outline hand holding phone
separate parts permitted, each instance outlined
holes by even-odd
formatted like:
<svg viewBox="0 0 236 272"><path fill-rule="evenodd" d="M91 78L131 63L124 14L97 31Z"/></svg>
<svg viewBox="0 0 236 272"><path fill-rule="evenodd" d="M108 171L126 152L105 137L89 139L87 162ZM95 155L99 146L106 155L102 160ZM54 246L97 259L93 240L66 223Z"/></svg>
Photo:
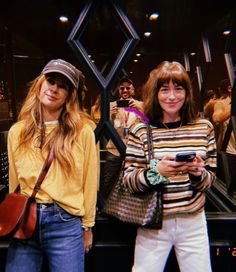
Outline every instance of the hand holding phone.
<svg viewBox="0 0 236 272"><path fill-rule="evenodd" d="M126 100L117 100L116 103L117 103L117 107L128 107L129 105L129 100L128 99Z"/></svg>
<svg viewBox="0 0 236 272"><path fill-rule="evenodd" d="M196 152L180 152L182 153L177 153L176 156L176 162L192 162L196 156Z"/></svg>

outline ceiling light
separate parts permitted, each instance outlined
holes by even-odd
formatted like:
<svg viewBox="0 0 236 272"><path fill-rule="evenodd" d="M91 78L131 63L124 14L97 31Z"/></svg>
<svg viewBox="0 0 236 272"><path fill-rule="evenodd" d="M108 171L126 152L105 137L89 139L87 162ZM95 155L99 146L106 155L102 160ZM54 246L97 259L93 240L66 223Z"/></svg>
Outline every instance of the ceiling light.
<svg viewBox="0 0 236 272"><path fill-rule="evenodd" d="M159 14L155 12L156 13L152 13L149 17L149 20L154 21L158 19L159 15Z"/></svg>
<svg viewBox="0 0 236 272"><path fill-rule="evenodd" d="M132 60L137 63L139 61L136 59Z"/></svg>
<svg viewBox="0 0 236 272"><path fill-rule="evenodd" d="M12 56L15 58L21 58L26 59L24 58L29 58L29 56L27 55L20 55L16 54Z"/></svg>
<svg viewBox="0 0 236 272"><path fill-rule="evenodd" d="M60 16L59 19L62 23L67 23L68 21L68 17L66 16Z"/></svg>
<svg viewBox="0 0 236 272"><path fill-rule="evenodd" d="M196 52L191 52L190 55L192 56L196 55Z"/></svg>
<svg viewBox="0 0 236 272"><path fill-rule="evenodd" d="M147 32L149 31L145 32L144 33L145 38L146 37L150 37L151 36L151 32Z"/></svg>
<svg viewBox="0 0 236 272"><path fill-rule="evenodd" d="M137 53L136 56L139 57L142 55L139 53Z"/></svg>
<svg viewBox="0 0 236 272"><path fill-rule="evenodd" d="M223 35L229 35L231 32L231 30L227 29L229 30L225 30L223 33Z"/></svg>

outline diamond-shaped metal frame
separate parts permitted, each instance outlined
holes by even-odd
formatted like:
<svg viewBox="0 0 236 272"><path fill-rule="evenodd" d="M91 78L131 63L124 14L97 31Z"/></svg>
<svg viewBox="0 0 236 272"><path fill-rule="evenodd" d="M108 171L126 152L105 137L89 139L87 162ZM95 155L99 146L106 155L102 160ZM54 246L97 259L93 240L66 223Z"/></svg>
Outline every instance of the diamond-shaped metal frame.
<svg viewBox="0 0 236 272"><path fill-rule="evenodd" d="M116 16L115 19L117 19L120 26L127 39L116 60L106 78L105 79L99 70L98 70L96 66L91 60L88 56L88 53L80 41L81 36L85 30L88 19L93 7L96 0L90 0L85 7L81 13L78 19L67 40L69 44L74 52L91 72L92 72L100 86L105 89L111 82L116 76L118 76L123 67L125 63L128 59L134 48L139 40L139 37L125 14L115 0L106 1L106 4L109 4L114 15Z"/></svg>
<svg viewBox="0 0 236 272"><path fill-rule="evenodd" d="M96 139L99 140L104 133L108 137L106 138L111 138L118 149L121 155L124 155L125 150L125 146L123 142L110 122L109 103L109 94L114 83L117 78L124 67L129 58L140 39L127 17L118 4L116 0L111 0L103 1L103 3L109 4L110 8L122 31L127 38L110 71L106 77L103 76L101 72L97 69L96 65L90 59L86 50L80 40L81 37L86 28L87 23L95 2L97 0L89 0L85 6L78 19L67 40L68 43L71 47L75 54L80 60L81 62L96 81L101 89L101 120L95 131Z"/></svg>

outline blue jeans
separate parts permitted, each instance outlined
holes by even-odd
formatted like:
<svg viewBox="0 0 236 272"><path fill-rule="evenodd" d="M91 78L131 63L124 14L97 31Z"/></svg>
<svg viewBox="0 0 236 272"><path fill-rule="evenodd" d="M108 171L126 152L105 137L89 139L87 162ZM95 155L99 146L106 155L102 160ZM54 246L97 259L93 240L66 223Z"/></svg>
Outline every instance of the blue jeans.
<svg viewBox="0 0 236 272"><path fill-rule="evenodd" d="M39 203L38 208L38 220L36 229L31 239L27 240L12 239L8 251L6 267L6 272L25 271L37 272L41 271L43 262L43 256L46 256L49 266L49 271L63 272L67 271L74 272L84 272L84 256L83 233L81 221L81 218L69 214L57 205L53 204L48 206Z"/></svg>

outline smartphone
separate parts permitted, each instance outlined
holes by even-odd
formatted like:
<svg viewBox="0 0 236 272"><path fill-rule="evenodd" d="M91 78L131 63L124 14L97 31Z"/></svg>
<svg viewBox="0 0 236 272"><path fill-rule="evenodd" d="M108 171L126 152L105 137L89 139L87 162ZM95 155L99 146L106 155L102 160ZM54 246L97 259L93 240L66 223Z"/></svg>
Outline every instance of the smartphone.
<svg viewBox="0 0 236 272"><path fill-rule="evenodd" d="M178 162L192 162L194 159L196 155L196 152L185 152L181 153L177 153L176 155L176 159L174 159Z"/></svg>
<svg viewBox="0 0 236 272"><path fill-rule="evenodd" d="M117 103L117 107L128 107L129 105L129 100L117 100L116 103Z"/></svg>

